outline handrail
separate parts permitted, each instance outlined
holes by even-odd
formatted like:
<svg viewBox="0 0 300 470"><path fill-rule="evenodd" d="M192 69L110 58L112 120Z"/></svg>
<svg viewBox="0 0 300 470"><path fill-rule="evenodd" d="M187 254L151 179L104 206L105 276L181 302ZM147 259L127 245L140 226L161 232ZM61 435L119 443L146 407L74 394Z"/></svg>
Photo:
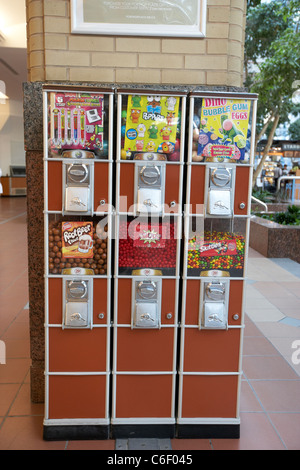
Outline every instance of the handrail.
<svg viewBox="0 0 300 470"><path fill-rule="evenodd" d="M264 206L266 210L266 212L268 212L268 208L267 204L266 204L262 201L258 199L251 195L251 199L252 199L256 202Z"/></svg>
<svg viewBox="0 0 300 470"><path fill-rule="evenodd" d="M300 176L283 176L279 177L279 178L277 182L277 187L276 192L278 192L280 188L280 184L282 180L293 180L300 179Z"/></svg>

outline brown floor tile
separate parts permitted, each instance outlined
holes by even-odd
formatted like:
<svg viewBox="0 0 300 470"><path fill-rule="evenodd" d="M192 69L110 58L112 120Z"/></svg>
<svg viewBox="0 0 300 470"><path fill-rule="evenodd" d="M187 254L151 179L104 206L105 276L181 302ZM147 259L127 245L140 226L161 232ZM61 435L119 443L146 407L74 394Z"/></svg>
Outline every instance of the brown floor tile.
<svg viewBox="0 0 300 470"><path fill-rule="evenodd" d="M0 450L64 450L66 445L65 441L52 442L44 441L43 438L43 418L38 416L27 416L25 417L10 417L6 418L0 430Z"/></svg>
<svg viewBox="0 0 300 470"><path fill-rule="evenodd" d="M266 338L262 336L258 337L248 337L244 336L243 353L244 356L264 356L262 355L270 356L275 355L273 356L278 356L278 352L270 342Z"/></svg>
<svg viewBox="0 0 300 470"><path fill-rule="evenodd" d="M19 388L19 384L0 384L0 416L3 416L2 417L6 415L17 393Z"/></svg>
<svg viewBox="0 0 300 470"><path fill-rule="evenodd" d="M300 446L300 413L269 413L269 417L279 433L286 445L289 450L299 450Z"/></svg>
<svg viewBox="0 0 300 470"><path fill-rule="evenodd" d="M243 371L245 375L248 379L259 379L263 380L274 379L294 379L298 378L297 374L294 371L282 357L280 355L276 356L261 356L257 357L253 356L243 356Z"/></svg>
<svg viewBox="0 0 300 470"><path fill-rule="evenodd" d="M286 288L289 292L293 293L296 297L300 298L300 279L299 281L291 282L287 283Z"/></svg>
<svg viewBox="0 0 300 470"><path fill-rule="evenodd" d="M295 309L295 308L299 301L299 299L295 296L291 294L291 296L289 297L282 298L274 297L270 298L270 302L279 309L280 309L281 312L285 313L291 309Z"/></svg>
<svg viewBox="0 0 300 470"><path fill-rule="evenodd" d="M264 408L268 412L300 412L300 380L262 380L258 381L252 380L251 384Z"/></svg>
<svg viewBox="0 0 300 470"><path fill-rule="evenodd" d="M257 281L254 285L257 290L262 293L265 297L269 299L276 298L282 298L284 299L293 298L293 294L285 287L287 287L289 283L279 282Z"/></svg>
<svg viewBox="0 0 300 470"><path fill-rule="evenodd" d="M212 446L214 450L284 450L285 447L267 417L264 413L241 413L240 439L212 439Z"/></svg>
<svg viewBox="0 0 300 470"><path fill-rule="evenodd" d="M30 358L30 341L28 336L28 339L19 339L5 340L6 348L6 354L7 358Z"/></svg>
<svg viewBox="0 0 300 470"><path fill-rule="evenodd" d="M249 319L248 315L245 314L245 319L244 321L245 325L244 336L252 336L250 337L257 336L263 336L260 330L259 329L252 320Z"/></svg>
<svg viewBox="0 0 300 470"><path fill-rule="evenodd" d="M10 359L8 358L5 365L0 365L0 384L7 383L22 383L28 372L32 361L28 358L24 358Z"/></svg>
<svg viewBox="0 0 300 470"><path fill-rule="evenodd" d="M44 416L44 404L35 404L31 402L30 395L30 383L24 383L21 387L18 393L15 398L15 399L9 412L9 416L32 416L37 415Z"/></svg>
<svg viewBox="0 0 300 470"><path fill-rule="evenodd" d="M256 395L248 382L242 379L241 384L241 390L240 407L240 411L243 412L258 412L263 411L261 406L258 400Z"/></svg>

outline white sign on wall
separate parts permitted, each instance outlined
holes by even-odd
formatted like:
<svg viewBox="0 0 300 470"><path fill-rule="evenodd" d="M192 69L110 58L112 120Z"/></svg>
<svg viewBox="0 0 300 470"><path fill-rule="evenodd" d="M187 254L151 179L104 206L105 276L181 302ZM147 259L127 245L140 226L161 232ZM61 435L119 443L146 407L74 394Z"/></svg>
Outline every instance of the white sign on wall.
<svg viewBox="0 0 300 470"><path fill-rule="evenodd" d="M71 32L77 34L116 35L145 36L201 37L205 37L206 15L206 0L71 0Z"/></svg>

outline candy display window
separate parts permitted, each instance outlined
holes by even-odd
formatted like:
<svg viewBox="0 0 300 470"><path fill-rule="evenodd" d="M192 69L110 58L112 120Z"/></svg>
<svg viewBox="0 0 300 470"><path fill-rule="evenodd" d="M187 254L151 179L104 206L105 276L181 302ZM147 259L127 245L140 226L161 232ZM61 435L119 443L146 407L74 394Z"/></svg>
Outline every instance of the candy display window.
<svg viewBox="0 0 300 470"><path fill-rule="evenodd" d="M186 245L187 255L187 276L204 277L210 276L219 277L243 277L244 273L246 253L246 239L247 219L243 218L225 219L209 219L198 217L193 217L190 221L189 233Z"/></svg>
<svg viewBox="0 0 300 470"><path fill-rule="evenodd" d="M109 98L110 94L105 90L101 91L62 89L50 91L47 95L47 104L48 138L47 142L48 152L48 156L54 158L86 158L109 159L109 145L108 141L109 127Z"/></svg>
<svg viewBox="0 0 300 470"><path fill-rule="evenodd" d="M86 218L83 220L75 216L64 217L52 214L49 218L48 231L48 271L50 275L73 275L86 274L94 276L110 274L110 243L108 222L108 218Z"/></svg>
<svg viewBox="0 0 300 470"><path fill-rule="evenodd" d="M118 269L119 275L139 275L147 270L155 275L160 275L175 276L179 269L179 264L178 253L180 241L180 221L175 217L161 220L157 219L137 218L121 216L119 221L118 244L119 248L118 253Z"/></svg>
<svg viewBox="0 0 300 470"><path fill-rule="evenodd" d="M191 111L192 126L190 135L192 142L191 160L194 162L219 162L242 163L249 163L250 161L253 115L253 96L249 95L242 96L230 94L220 94L218 95L208 94L205 96L196 96L193 100L193 107Z"/></svg>

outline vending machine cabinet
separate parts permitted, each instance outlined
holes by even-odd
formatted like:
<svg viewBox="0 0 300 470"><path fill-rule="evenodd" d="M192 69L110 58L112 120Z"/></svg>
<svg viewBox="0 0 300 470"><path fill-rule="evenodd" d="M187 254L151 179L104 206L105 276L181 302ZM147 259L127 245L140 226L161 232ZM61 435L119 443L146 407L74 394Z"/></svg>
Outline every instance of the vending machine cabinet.
<svg viewBox="0 0 300 470"><path fill-rule="evenodd" d="M116 212L115 275L114 292L115 298L113 327L114 333L113 354L112 437L175 437L176 407L177 348L179 301L183 180L186 94L165 91L117 89L118 113L118 126L116 172Z"/></svg>
<svg viewBox="0 0 300 470"><path fill-rule="evenodd" d="M240 430L239 402L242 370L241 366L244 319L244 295L248 250L255 125L257 95L220 92L192 92L189 97L189 135L186 180L186 203L184 215L184 240L180 345L177 430L178 438L238 438Z"/></svg>
<svg viewBox="0 0 300 470"><path fill-rule="evenodd" d="M111 286L111 238L110 233L112 226L112 154L113 90L65 87L44 86L44 170L45 208L44 212L45 242L45 338L46 342L44 439L48 440L67 439L108 439L110 434L110 415L109 411L110 387Z"/></svg>

